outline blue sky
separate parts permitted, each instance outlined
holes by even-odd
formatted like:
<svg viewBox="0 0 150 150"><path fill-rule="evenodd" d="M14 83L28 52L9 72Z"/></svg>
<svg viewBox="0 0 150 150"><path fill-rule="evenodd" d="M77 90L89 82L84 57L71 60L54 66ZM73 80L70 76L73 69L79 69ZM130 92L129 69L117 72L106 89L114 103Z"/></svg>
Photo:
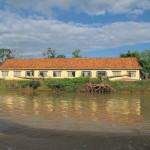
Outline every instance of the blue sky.
<svg viewBox="0 0 150 150"><path fill-rule="evenodd" d="M125 53L129 50L133 51L137 50L140 52L146 49L150 49L150 0L108 0L110 1L102 0L33 0L0 0L0 47L5 48L16 49L18 57L20 56L27 57L42 57L43 52L49 47L56 50L57 54L64 54L68 57L71 57L72 50L80 49L82 57L119 57L120 53Z"/></svg>

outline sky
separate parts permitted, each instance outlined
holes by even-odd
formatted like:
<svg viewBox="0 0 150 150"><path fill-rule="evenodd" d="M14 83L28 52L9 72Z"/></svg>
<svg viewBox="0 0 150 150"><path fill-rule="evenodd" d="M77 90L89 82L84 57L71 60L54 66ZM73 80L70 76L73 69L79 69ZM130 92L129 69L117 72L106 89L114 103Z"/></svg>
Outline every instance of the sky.
<svg viewBox="0 0 150 150"><path fill-rule="evenodd" d="M119 57L120 53L125 53L129 50L132 52L136 50L140 52L144 50L150 49L150 0L0 0L0 48L16 49L18 57L36 57L34 58L43 57L43 52L50 48L56 51L57 54L63 54L68 57L72 57L72 52L77 49L80 49L82 57Z"/></svg>

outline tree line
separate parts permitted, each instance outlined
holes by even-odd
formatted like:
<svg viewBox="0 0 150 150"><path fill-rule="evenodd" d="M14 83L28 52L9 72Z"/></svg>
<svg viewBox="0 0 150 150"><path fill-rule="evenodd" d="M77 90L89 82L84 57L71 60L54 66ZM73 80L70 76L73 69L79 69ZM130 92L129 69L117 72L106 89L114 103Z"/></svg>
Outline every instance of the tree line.
<svg viewBox="0 0 150 150"><path fill-rule="evenodd" d="M142 66L141 75L143 75L147 80L149 76L150 78L150 50L145 50L140 53L141 52L136 51L132 52L130 50L128 51L126 52L128 53L124 53L120 54L120 57L136 57L139 63ZM15 59L16 57L16 50L13 50L4 48L0 48L0 62L2 62L6 60L7 59ZM54 50L50 48L49 48L43 52L42 56L45 58L65 58L67 57L63 54L57 54L56 50ZM72 52L72 58L82 58L80 49L77 49Z"/></svg>
<svg viewBox="0 0 150 150"><path fill-rule="evenodd" d="M63 54L58 54L57 56L56 50L54 50L50 48L48 48L45 52L44 50L43 57L46 58L65 58L67 57ZM73 51L72 54L72 58L81 58L82 56L80 54L81 51L79 50L81 49L77 49Z"/></svg>
<svg viewBox="0 0 150 150"><path fill-rule="evenodd" d="M0 48L0 62L3 62L7 59L13 59L17 58L17 52L14 48L14 50L4 48ZM57 54L56 50L54 50L50 48L49 48L43 52L42 56L45 58L65 58L67 57L63 54ZM81 53L80 49L77 49L73 51L72 54L72 58L80 58L82 57L80 53ZM21 57L22 59L22 56Z"/></svg>
<svg viewBox="0 0 150 150"><path fill-rule="evenodd" d="M150 78L150 50L145 50L140 53L141 52L136 51L132 52L130 50L126 53L124 53L120 54L120 57L136 57L139 63L142 67L141 71L141 75L146 79Z"/></svg>
<svg viewBox="0 0 150 150"><path fill-rule="evenodd" d="M7 59L14 59L15 57L15 52L17 51L14 50L2 48L0 48L0 62L2 62L6 60Z"/></svg>

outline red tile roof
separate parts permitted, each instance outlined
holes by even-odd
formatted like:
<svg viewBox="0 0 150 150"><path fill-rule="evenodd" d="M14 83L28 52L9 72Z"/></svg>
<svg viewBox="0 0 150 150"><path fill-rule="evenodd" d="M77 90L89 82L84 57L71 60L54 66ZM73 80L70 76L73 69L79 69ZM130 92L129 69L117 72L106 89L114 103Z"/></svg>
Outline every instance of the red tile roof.
<svg viewBox="0 0 150 150"><path fill-rule="evenodd" d="M45 58L38 58L36 59L7 59L0 67L0 69L140 69L141 67L138 62L136 58Z"/></svg>

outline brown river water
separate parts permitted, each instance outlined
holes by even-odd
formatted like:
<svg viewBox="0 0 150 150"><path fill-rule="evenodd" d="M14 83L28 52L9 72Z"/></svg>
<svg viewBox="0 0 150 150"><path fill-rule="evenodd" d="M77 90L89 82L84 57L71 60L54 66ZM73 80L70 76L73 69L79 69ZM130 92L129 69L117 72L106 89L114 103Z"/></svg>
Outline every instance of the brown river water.
<svg viewBox="0 0 150 150"><path fill-rule="evenodd" d="M72 93L31 92L15 91L4 92L0 92L0 150L72 150L150 150L150 93L124 93L102 94Z"/></svg>

